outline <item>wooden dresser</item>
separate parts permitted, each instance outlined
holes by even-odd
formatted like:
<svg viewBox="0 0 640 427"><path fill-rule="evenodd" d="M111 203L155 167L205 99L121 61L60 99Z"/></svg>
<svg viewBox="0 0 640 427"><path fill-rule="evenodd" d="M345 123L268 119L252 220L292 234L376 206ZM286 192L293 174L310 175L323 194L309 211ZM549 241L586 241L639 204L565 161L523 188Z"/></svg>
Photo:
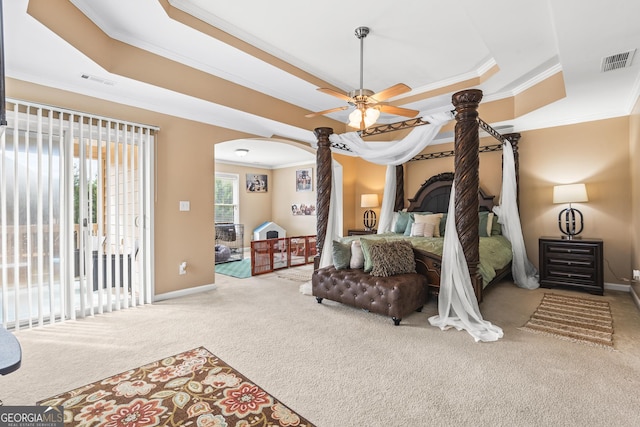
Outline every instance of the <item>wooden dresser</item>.
<svg viewBox="0 0 640 427"><path fill-rule="evenodd" d="M603 295L604 291L603 264L603 241L599 239L579 239L569 240L556 237L540 237L539 244L540 286L550 288L555 286L580 289L598 295Z"/></svg>

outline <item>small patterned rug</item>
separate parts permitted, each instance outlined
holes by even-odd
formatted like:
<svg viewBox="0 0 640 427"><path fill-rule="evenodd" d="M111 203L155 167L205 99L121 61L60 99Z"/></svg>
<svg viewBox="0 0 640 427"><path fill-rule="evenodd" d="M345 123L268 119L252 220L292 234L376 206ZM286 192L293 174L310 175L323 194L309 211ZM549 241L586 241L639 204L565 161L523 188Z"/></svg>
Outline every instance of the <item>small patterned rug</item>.
<svg viewBox="0 0 640 427"><path fill-rule="evenodd" d="M308 427L313 425L204 348L201 347L145 365L59 395L42 400L37 405L64 406L64 425L120 427L172 426L243 427L294 427Z"/></svg>
<svg viewBox="0 0 640 427"><path fill-rule="evenodd" d="M530 319L521 329L526 331L545 334L568 340L613 349L613 322L609 302L601 300L545 293L539 306Z"/></svg>
<svg viewBox="0 0 640 427"><path fill-rule="evenodd" d="M251 277L251 258L245 258L239 261L234 261L217 264L215 266L215 273L243 279L246 278Z"/></svg>
<svg viewBox="0 0 640 427"><path fill-rule="evenodd" d="M277 277L297 282L305 282L310 281L313 271L313 264L307 264L302 266L279 270L277 272Z"/></svg>

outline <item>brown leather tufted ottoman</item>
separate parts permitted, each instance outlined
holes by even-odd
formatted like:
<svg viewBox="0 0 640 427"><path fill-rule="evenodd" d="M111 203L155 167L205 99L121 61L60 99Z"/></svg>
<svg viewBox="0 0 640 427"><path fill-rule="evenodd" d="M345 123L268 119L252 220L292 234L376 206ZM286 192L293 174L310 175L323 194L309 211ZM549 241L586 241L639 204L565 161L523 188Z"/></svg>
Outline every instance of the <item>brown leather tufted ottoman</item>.
<svg viewBox="0 0 640 427"><path fill-rule="evenodd" d="M418 273L408 273L385 277L374 276L359 269L348 269L336 270L333 265L314 271L312 277L312 293L320 304L324 298L391 317L395 325L399 325L403 317L414 311L421 311L423 306L428 300L428 284L425 276Z"/></svg>

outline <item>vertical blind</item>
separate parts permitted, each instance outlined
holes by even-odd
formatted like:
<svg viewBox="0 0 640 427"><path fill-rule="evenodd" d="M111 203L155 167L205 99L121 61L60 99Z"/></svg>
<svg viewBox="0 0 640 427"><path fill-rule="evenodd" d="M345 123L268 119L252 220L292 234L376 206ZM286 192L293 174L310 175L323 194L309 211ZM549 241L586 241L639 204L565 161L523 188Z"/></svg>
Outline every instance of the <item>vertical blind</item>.
<svg viewBox="0 0 640 427"><path fill-rule="evenodd" d="M32 327L150 303L153 297L152 238L153 220L152 205L155 138L159 128L11 99L7 103L7 124L0 137L0 250L1 286L0 320L6 328Z"/></svg>

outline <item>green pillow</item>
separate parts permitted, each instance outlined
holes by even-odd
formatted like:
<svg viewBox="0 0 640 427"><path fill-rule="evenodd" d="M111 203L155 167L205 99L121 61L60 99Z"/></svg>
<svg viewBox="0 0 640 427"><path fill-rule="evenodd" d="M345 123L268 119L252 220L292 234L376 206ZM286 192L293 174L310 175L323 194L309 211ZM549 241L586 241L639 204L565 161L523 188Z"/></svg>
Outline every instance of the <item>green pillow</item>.
<svg viewBox="0 0 640 427"><path fill-rule="evenodd" d="M412 217L411 213L407 212L399 211L398 213L398 217L396 221L394 230L391 230L395 233L404 233L408 222Z"/></svg>
<svg viewBox="0 0 640 427"><path fill-rule="evenodd" d="M502 235L502 230L501 225L498 221L498 216L494 214L492 226L491 235L493 236L498 235Z"/></svg>
<svg viewBox="0 0 640 427"><path fill-rule="evenodd" d="M386 239L372 239L360 238L361 247L363 252L364 260L364 272L368 273L372 271L373 266L370 249L372 245L381 242L386 242Z"/></svg>
<svg viewBox="0 0 640 427"><path fill-rule="evenodd" d="M346 269L350 267L351 251L351 245L340 242L334 240L332 247L333 263L336 270Z"/></svg>
<svg viewBox="0 0 640 427"><path fill-rule="evenodd" d="M487 224L489 212L487 211L482 211L478 213L479 217L479 237L488 237L487 230Z"/></svg>
<svg viewBox="0 0 640 427"><path fill-rule="evenodd" d="M439 227L440 231L440 236L443 237L444 237L445 233L447 217L447 213L443 213L443 215L440 221Z"/></svg>
<svg viewBox="0 0 640 427"><path fill-rule="evenodd" d="M404 233L403 231L404 236L410 236L411 234L412 225L413 225L415 221L413 216L411 217L410 217L405 228Z"/></svg>

